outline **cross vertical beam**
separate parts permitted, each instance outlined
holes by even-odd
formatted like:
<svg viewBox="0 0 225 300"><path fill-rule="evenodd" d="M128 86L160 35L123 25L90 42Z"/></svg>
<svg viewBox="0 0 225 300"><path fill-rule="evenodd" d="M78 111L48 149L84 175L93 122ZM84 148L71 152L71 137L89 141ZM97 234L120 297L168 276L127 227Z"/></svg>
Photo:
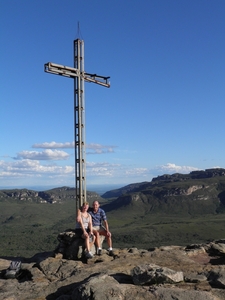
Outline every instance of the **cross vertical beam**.
<svg viewBox="0 0 225 300"><path fill-rule="evenodd" d="M75 124L74 132L75 138L74 136L75 148L75 176L76 198L76 208L83 204L86 200L86 178L85 174L86 170L85 147L85 131L84 124L85 126L84 93L84 80L81 75L84 71L84 44L82 40L76 39L78 40L74 40L74 68L80 71L80 76L74 77L74 121L75 119L74 126Z"/></svg>
<svg viewBox="0 0 225 300"><path fill-rule="evenodd" d="M84 81L92 82L109 88L110 84L108 81L110 77L102 76L96 74L86 73L84 70L84 41L77 38L74 42L74 68L53 63L49 62L44 65L44 71L48 73L59 75L67 77L74 79L74 136L75 158L75 189L76 193L75 197L76 201L76 211L86 200L86 170L85 147L85 111L84 88Z"/></svg>

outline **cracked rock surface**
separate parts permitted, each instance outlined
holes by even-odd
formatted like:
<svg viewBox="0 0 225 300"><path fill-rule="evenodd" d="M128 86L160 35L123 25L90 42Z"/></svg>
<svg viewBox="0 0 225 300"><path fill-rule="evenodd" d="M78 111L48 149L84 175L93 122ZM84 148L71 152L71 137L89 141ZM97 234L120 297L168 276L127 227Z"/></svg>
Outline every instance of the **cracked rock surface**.
<svg viewBox="0 0 225 300"><path fill-rule="evenodd" d="M179 299L214 300L225 299L225 257L224 253L225 239L206 244L196 245L190 245L186 247L172 246L156 248L150 251L134 248L114 249L115 255L111 258L104 249L102 256L95 256L87 261L65 259L62 254L53 252L38 253L33 258L0 258L0 300L44 300L80 300L84 299L101 300L156 299L164 300ZM12 260L22 260L22 270L18 279L5 279L4 275Z"/></svg>

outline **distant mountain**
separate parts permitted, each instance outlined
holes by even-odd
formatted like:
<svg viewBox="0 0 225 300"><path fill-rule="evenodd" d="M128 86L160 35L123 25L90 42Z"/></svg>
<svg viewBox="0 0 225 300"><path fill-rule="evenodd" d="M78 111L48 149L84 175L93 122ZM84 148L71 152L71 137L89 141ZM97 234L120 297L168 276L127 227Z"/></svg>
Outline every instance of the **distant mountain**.
<svg viewBox="0 0 225 300"><path fill-rule="evenodd" d="M58 187L60 188L56 188L44 191L37 191L26 189L14 189L0 190L0 201L15 201L24 202L47 203L60 203L73 199L75 200L75 188L65 187ZM87 200L91 202L91 203L95 200L102 202L104 202L104 198L103 200L97 193L87 191Z"/></svg>
<svg viewBox="0 0 225 300"><path fill-rule="evenodd" d="M122 209L135 211L139 214L145 212L145 214L154 213L177 213L194 215L206 213L214 213L225 212L225 169L208 169L204 171L194 171L189 174L181 174L177 173L172 175L164 175L153 178L151 182L145 182L128 185L122 188L106 192L106 193L101 196L109 199L118 198L103 207L108 211Z"/></svg>
<svg viewBox="0 0 225 300"><path fill-rule="evenodd" d="M145 249L163 245L186 245L218 239L224 236L225 216L225 169L209 169L204 171L195 171L188 174L178 174L158 176L150 182L146 182L131 184L119 189L113 190L106 193L101 197L96 192L87 192L87 199L91 204L94 200L98 200L103 208L107 213L107 217L112 234L114 247L137 247ZM1 227L0 236L1 244L0 255L21 255L25 253L34 253L52 248L56 245L58 234L67 229L74 228L76 223L75 189L67 187L60 187L41 192L25 189L14 189L0 190L0 202L1 206L0 223Z"/></svg>

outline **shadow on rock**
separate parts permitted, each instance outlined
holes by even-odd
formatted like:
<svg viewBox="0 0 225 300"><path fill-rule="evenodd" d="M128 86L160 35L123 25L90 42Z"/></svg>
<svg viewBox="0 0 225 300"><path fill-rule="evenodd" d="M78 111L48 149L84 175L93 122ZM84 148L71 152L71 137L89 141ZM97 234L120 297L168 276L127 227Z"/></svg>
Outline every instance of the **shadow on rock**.
<svg viewBox="0 0 225 300"><path fill-rule="evenodd" d="M46 298L46 300L55 300L62 296L63 297L65 298L62 299L66 299L65 297L68 297L68 299L72 299L70 298L74 290L78 288L80 286L84 284L93 277L101 275L99 274L101 273L96 273L89 276L90 277L83 279L85 280L80 281L67 285L64 286L57 289L57 291L53 293L48 295Z"/></svg>
<svg viewBox="0 0 225 300"><path fill-rule="evenodd" d="M209 263L212 265L224 265L225 263L225 257L214 257L210 259Z"/></svg>

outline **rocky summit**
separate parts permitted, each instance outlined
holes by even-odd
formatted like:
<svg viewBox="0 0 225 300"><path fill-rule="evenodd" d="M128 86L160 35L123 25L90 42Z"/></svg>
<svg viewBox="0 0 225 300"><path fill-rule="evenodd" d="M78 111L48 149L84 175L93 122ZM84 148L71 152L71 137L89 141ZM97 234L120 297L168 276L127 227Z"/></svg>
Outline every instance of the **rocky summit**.
<svg viewBox="0 0 225 300"><path fill-rule="evenodd" d="M5 300L79 300L85 299L102 300L154 299L167 300L173 299L192 300L212 300L225 299L225 238L205 244L195 244L184 247L178 246L164 246L147 250L134 248L114 249L114 257L109 256L107 251L103 249L101 257L96 255L91 259L68 259L58 251L39 253L31 258L11 257L0 257L0 299ZM11 261L22 261L21 268L16 278L7 278L6 272L10 265Z"/></svg>

